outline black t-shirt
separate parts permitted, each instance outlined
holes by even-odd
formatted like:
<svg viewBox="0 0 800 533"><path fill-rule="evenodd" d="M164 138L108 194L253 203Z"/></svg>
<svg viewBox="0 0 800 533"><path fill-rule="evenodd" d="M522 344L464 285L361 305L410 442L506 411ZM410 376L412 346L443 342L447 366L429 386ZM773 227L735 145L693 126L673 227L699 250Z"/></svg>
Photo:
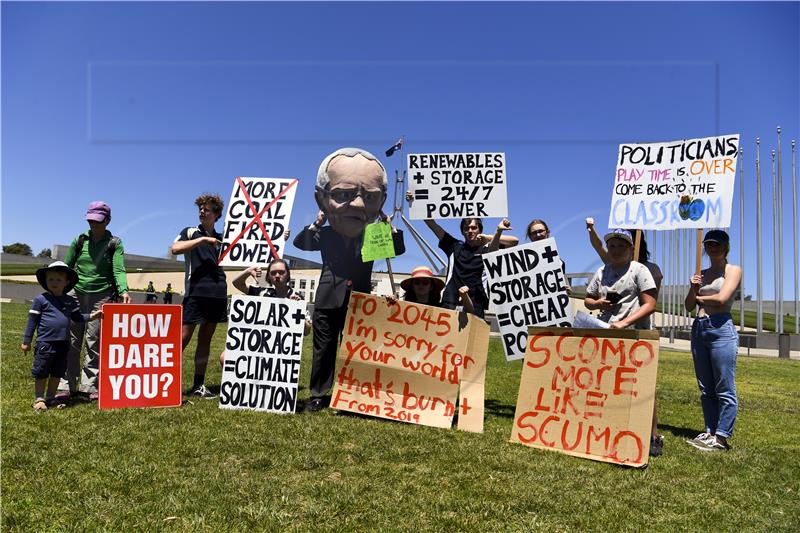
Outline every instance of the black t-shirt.
<svg viewBox="0 0 800 533"><path fill-rule="evenodd" d="M212 246L205 244L201 244L184 255L185 265L185 296L227 298L227 284L224 270L218 264L221 245ZM222 234L214 230L210 233L206 232L202 225L184 228L175 241L186 241L208 236L210 236L222 241Z"/></svg>
<svg viewBox="0 0 800 533"><path fill-rule="evenodd" d="M271 297L278 298L277 293L275 287L261 287L252 285L248 287L247 294L251 296L260 296ZM291 298L294 293L293 289L289 286L286 298Z"/></svg>
<svg viewBox="0 0 800 533"><path fill-rule="evenodd" d="M461 304L458 292L459 288L466 285L470 289L469 294L474 303L485 309L488 305L489 301L484 288L483 277L484 272L482 254L488 252L488 245L473 247L468 246L465 242L457 240L449 233L445 233L439 243L439 248L449 256L448 273L448 281L442 294L442 303L453 306Z"/></svg>

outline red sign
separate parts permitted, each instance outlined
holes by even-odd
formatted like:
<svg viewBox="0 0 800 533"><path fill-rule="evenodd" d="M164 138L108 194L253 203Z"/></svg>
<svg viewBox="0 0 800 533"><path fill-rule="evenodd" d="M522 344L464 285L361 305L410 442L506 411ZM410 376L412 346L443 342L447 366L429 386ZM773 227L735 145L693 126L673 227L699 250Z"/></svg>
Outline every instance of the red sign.
<svg viewBox="0 0 800 533"><path fill-rule="evenodd" d="M99 409L142 407L175 407L181 405L182 306L178 305L155 305L105 304L102 308L104 313L101 330L99 391Z"/></svg>

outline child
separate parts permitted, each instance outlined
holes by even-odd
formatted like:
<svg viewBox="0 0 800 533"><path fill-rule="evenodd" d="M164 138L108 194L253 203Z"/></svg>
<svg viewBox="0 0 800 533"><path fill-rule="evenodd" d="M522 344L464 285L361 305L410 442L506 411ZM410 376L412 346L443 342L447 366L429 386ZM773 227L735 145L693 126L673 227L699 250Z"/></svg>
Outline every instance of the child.
<svg viewBox="0 0 800 533"><path fill-rule="evenodd" d="M38 269L36 275L39 282L47 291L34 298L23 337L21 348L23 352L28 353L34 330L38 330L31 376L35 379L35 397L33 408L37 411L45 410L54 404L54 396L61 378L65 376L69 346L69 335L70 319L80 323L102 317L102 311L98 310L89 315L80 313L77 299L66 294L78 283L78 274L61 261L55 261L45 268ZM48 392L45 397L45 386Z"/></svg>

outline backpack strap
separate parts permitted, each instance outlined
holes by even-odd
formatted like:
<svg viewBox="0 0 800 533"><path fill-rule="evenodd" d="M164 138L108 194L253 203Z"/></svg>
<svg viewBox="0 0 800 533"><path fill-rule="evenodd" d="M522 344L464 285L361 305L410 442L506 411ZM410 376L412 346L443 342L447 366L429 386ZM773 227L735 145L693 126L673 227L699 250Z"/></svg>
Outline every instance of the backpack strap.
<svg viewBox="0 0 800 533"><path fill-rule="evenodd" d="M87 235L84 233L82 233L77 237L76 242L75 249L72 260L68 266L73 269L74 269L76 263L82 251Z"/></svg>

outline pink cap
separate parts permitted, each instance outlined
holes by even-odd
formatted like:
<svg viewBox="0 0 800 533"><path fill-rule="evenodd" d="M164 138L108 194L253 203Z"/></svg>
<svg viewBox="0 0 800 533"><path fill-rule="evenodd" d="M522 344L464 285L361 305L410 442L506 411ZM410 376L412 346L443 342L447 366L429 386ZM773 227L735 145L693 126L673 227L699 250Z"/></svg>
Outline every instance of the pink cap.
<svg viewBox="0 0 800 533"><path fill-rule="evenodd" d="M100 222L102 222L111 217L111 208L105 202L99 201L95 201L90 203L86 213L86 220Z"/></svg>

